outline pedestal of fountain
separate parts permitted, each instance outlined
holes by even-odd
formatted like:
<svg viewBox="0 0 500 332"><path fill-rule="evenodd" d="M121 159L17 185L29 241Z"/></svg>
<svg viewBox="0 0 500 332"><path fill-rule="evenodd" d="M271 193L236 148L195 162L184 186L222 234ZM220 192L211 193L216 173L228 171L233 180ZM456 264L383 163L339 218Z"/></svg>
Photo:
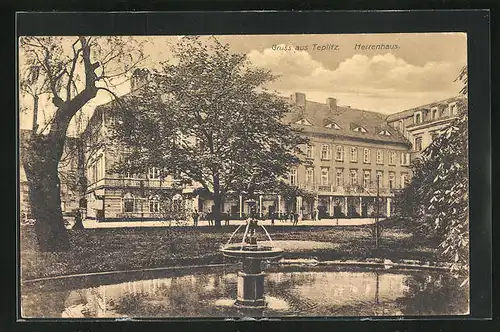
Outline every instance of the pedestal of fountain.
<svg viewBox="0 0 500 332"><path fill-rule="evenodd" d="M237 291L237 298L236 305L252 307L261 307L265 306L264 293L264 273L261 269L261 259L249 259L243 258L243 267L242 271L238 272Z"/></svg>
<svg viewBox="0 0 500 332"><path fill-rule="evenodd" d="M266 303L264 297L264 278L265 274L261 269L261 264L262 260L273 260L281 258L284 249L267 246L258 246L255 231L257 227L257 219L252 219L248 221L242 243L229 245L229 244L220 249L224 256L241 260L243 265L242 271L238 272L237 287L237 299L235 305L242 307L255 308L260 308L265 307Z"/></svg>

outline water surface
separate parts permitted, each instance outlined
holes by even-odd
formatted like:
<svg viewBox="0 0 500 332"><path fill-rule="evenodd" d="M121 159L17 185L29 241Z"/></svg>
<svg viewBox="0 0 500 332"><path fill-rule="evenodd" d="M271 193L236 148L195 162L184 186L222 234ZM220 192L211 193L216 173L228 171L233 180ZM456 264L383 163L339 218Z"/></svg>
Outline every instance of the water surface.
<svg viewBox="0 0 500 332"><path fill-rule="evenodd" d="M301 316L384 316L459 315L468 313L467 289L459 287L460 282L443 271L415 270L393 270L338 267L284 267L272 266L266 268L265 290L268 306L265 310L253 311L239 309L233 306L236 295L237 267L220 266L163 271L132 273L110 276L63 279L22 284L22 314L24 318L36 317L67 318L104 318L119 317L142 318L209 317L241 317L245 316L272 317Z"/></svg>

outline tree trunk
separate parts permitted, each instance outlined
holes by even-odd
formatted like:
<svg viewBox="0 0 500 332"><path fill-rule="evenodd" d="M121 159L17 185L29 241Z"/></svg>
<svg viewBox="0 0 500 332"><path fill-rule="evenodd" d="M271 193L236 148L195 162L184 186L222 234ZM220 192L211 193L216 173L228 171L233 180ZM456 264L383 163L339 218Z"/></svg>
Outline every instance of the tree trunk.
<svg viewBox="0 0 500 332"><path fill-rule="evenodd" d="M215 194L214 195L214 208L213 215L215 227L221 227L221 215L220 211L221 207L221 194L219 193Z"/></svg>
<svg viewBox="0 0 500 332"><path fill-rule="evenodd" d="M29 193L29 199L33 216L35 220L35 229L40 250L43 251L64 251L69 249L69 242L68 233L64 225L64 221L62 216L60 190L60 182L58 174L58 145L51 144L39 136L33 135L28 145L24 150L23 166L27 177Z"/></svg>
<svg viewBox="0 0 500 332"><path fill-rule="evenodd" d="M214 220L214 223L215 227L221 227L221 212L220 214L222 197L220 190L220 186L218 174L213 177L214 189L214 210L212 211Z"/></svg>

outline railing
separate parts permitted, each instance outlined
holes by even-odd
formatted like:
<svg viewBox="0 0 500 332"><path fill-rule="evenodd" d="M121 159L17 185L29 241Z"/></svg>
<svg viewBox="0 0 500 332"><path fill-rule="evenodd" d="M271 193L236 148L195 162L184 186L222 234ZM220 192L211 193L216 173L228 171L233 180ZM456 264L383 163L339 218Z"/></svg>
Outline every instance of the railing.
<svg viewBox="0 0 500 332"><path fill-rule="evenodd" d="M377 196L377 189L375 185L371 185L367 187L346 185L345 186L325 185L318 184L312 183L298 183L298 188L313 191L320 193L328 193L340 195L358 194L362 195L371 196ZM379 195L386 195L391 193L390 189L382 186L379 190Z"/></svg>
<svg viewBox="0 0 500 332"><path fill-rule="evenodd" d="M89 190L98 187L104 186L117 187L134 187L141 188L139 187L156 188L170 188L174 185L175 181L164 181L166 180L161 181L158 179L139 179L129 178L131 179L125 178L105 178L89 185Z"/></svg>
<svg viewBox="0 0 500 332"><path fill-rule="evenodd" d="M320 191L333 192L334 190L332 186L330 185L318 185L317 188L318 191Z"/></svg>

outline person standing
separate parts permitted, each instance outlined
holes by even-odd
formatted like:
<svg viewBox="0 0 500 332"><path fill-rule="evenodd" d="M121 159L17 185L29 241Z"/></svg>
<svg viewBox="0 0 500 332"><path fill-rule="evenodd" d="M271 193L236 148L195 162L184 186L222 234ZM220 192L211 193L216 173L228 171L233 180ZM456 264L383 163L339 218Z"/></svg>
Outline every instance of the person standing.
<svg viewBox="0 0 500 332"><path fill-rule="evenodd" d="M317 207L315 207L314 210L314 221L318 221L319 219L319 211Z"/></svg>
<svg viewBox="0 0 500 332"><path fill-rule="evenodd" d="M192 214L193 222L193 226L196 227L198 226L199 213L198 213L197 209L194 209L194 212Z"/></svg>
<svg viewBox="0 0 500 332"><path fill-rule="evenodd" d="M83 223L82 220L82 214L79 208L75 210L75 223L72 228L73 229L77 230L78 229L84 229Z"/></svg>
<svg viewBox="0 0 500 332"><path fill-rule="evenodd" d="M275 213L274 211L270 209L269 213L271 221L271 225L274 225L275 217Z"/></svg>

